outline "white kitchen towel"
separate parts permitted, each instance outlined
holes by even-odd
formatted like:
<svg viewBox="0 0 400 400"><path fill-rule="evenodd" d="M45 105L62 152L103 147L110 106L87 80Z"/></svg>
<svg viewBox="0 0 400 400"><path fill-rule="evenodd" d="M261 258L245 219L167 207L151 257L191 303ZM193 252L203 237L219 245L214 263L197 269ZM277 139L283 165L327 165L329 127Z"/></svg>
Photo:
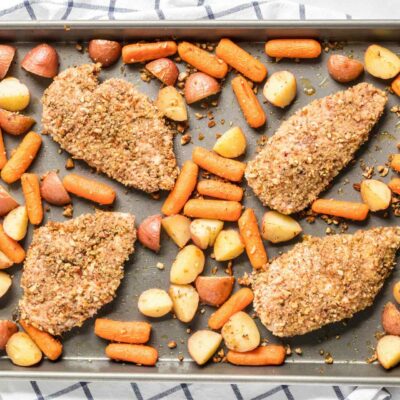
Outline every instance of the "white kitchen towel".
<svg viewBox="0 0 400 400"><path fill-rule="evenodd" d="M248 20L267 19L291 19L295 20L320 19L381 19L400 18L400 8L398 0L382 0L378 1L364 0L337 0L333 1L313 0L286 1L202 0L26 0L1 0L0 5L0 20L105 20L109 19L142 20L148 19L155 20L244 19ZM167 399L200 400L204 399L239 400L332 400L379 400L400 399L400 389L390 388L381 388L330 386L292 386L255 383L249 384L190 384L155 382L148 383L122 382L72 382L71 381L0 381L0 399L5 400L45 400L49 399L72 400L78 399L99 400L150 400Z"/></svg>

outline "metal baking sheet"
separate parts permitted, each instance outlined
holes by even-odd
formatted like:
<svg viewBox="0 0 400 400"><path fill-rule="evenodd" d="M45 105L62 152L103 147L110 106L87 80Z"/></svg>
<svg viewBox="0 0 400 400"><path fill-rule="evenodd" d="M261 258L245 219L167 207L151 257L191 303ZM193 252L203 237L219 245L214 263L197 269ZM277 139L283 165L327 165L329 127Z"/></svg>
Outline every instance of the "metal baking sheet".
<svg viewBox="0 0 400 400"><path fill-rule="evenodd" d="M278 63L267 58L262 48L267 37L297 36L313 36L322 39L345 40L349 41L339 53L350 54L361 59L368 43L384 41L393 50L400 54L399 36L400 24L394 20L383 23L354 21L342 22L240 22L224 21L219 23L201 22L188 23L182 22L120 22L56 23L0 23L0 37L3 42L14 42L19 52L8 75L16 76L31 89L32 100L27 113L34 116L38 122L34 129L40 133L41 95L51 81L30 75L20 68L20 62L27 51L38 41L52 41L60 54L60 70L90 61L86 52L82 53L75 48L77 39L84 44L90 38L115 38L127 42L139 39L162 37L189 38L193 40L215 41L222 36L234 37L246 49L266 64L270 73L285 69L294 72L298 83L298 95L296 101L283 111L266 104L268 119L267 127L257 130L250 129L245 122L230 88L231 72L224 84L224 89L218 99L220 106L212 108L217 126L208 129L208 118L197 120L194 113L206 113L199 105L188 106L192 144L181 146L179 135L175 141L175 150L180 164L190 157L194 146L199 145L211 148L218 133L224 132L231 123L242 127L248 139L249 146L244 161L253 156L259 138L263 135L272 135L283 119L311 101L347 87L333 81L327 74L326 61L329 54L324 52L319 60L298 62L283 60ZM0 378L47 379L112 379L147 380L264 382L400 385L400 368L385 372L378 364L367 364L365 360L371 355L375 332L380 331L380 318L382 307L391 297L391 286L400 276L400 272L397 267L372 306L345 323L333 324L310 334L283 341L293 348L301 347L302 355L293 354L282 367L236 367L226 363L218 364L212 363L200 368L189 357L186 348L189 327L193 330L206 327L208 317L214 309L208 307L189 324L183 324L169 316L153 321L151 344L159 349L160 359L155 369L111 362L104 355L105 342L93 334L93 320L87 321L81 329L75 329L64 336L64 357L55 363L46 360L34 368L17 368L4 356L0 357ZM137 311L137 297L143 290L153 287L168 288L170 266L178 250L163 232L161 253L156 255L137 244L135 253L125 267L126 275L120 287L115 301L101 309L99 316L125 320L144 319ZM400 137L399 118L388 110L399 102L397 97L390 95L385 114L373 131L370 141L358 151L355 163L344 170L324 195L351 200L360 199L351 184L362 180L361 160L368 165L384 165L389 155L397 151L396 144ZM135 214L138 222L148 215L159 213L165 193L158 201L139 191L129 190L100 174L97 179L112 185L118 193L114 209ZM59 146L49 137L43 137L43 147L30 170L41 174L50 169L59 169L62 176L67 173L64 167L68 154L58 152ZM100 73L101 81L113 76L125 78L154 99L161 85L156 79L147 84L140 79L141 65L122 68L122 62ZM12 289L0 302L0 319L9 318L15 311L20 294L19 283L21 266L11 269L14 279ZM374 226L400 224L400 219L373 214L365 223L349 223L349 232ZM319 219L311 225L302 220L301 224L305 234L324 236L327 225ZM234 274L238 277L252 269L244 255L234 261ZM74 197L74 216L93 211L93 204ZM255 208L259 219L265 210L249 189L246 194L245 205ZM225 263L217 263L208 256L204 273L208 275L213 267L218 266L218 274L224 275ZM291 243L286 245L266 245L271 258L292 247ZM46 220L65 220L61 209L53 207L46 214ZM77 161L74 172L91 177L91 169L83 162ZM389 84L365 74L359 80L366 80L383 89ZM8 153L20 139L4 135ZM325 364L321 349L332 354L335 362L331 365ZM304 83L310 83L317 91L312 97L303 92ZM9 187L12 194L22 202L22 194L18 184ZM265 328L260 326L262 337L278 342ZM171 339L179 343L176 349L170 350L166 345ZM155 267L157 262L165 263L165 270L161 271ZM27 247L31 239L31 231L23 244ZM388 181L394 173L390 172L383 180ZM180 354L185 358L181 363L177 358ZM258 97L263 100L260 89Z"/></svg>

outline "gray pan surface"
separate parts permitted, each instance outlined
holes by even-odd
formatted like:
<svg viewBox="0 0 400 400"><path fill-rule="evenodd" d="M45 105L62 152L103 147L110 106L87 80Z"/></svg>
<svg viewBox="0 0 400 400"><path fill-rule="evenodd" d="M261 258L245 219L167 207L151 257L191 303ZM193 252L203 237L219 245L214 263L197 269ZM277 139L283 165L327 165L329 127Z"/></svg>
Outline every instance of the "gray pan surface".
<svg viewBox="0 0 400 400"><path fill-rule="evenodd" d="M198 367L190 358L187 351L188 328L195 330L207 327L207 319L214 309L204 306L204 315L199 313L192 324L183 324L169 315L161 319L151 321L154 327L150 344L158 348L161 357L156 368L148 368L108 361L104 354L105 342L93 334L93 320L89 320L79 329L75 329L63 337L64 357L55 363L45 360L38 366L27 369L14 366L3 354L0 358L0 378L127 379L193 381L274 381L311 383L400 384L400 368L385 372L378 364L367 364L366 359L372 355L376 332L381 331L380 316L384 304L392 298L391 288L400 275L397 267L372 306L348 321L327 326L313 333L283 341L293 349L301 347L302 355L292 354L283 367L236 367L226 363L210 363L204 367ZM60 55L60 70L90 61L86 51L82 53L75 48L76 39L85 40L98 37L128 38L171 36L201 38L213 41L224 35L238 36L242 46L266 64L270 73L284 69L293 72L297 78L298 94L295 102L283 111L268 104L263 104L269 118L265 128L253 130L245 123L230 86L230 80L235 76L232 71L224 83L217 107L209 108L214 112L216 127L208 128L208 118L196 119L195 113L207 114L199 105L188 106L192 143L182 147L179 134L175 140L175 150L180 164L191 156L191 152L196 144L211 149L218 134L228 129L230 124L242 126L248 140L248 147L244 161L254 156L257 140L263 135L271 136L282 121L298 109L313 100L350 86L334 82L327 73L326 62L330 53L323 53L319 60L299 62L284 60L277 63L266 56L263 50L264 41L267 36L311 34L325 38L343 38L349 29L348 43L337 54L350 54L361 60L367 45L381 39L389 40L385 45L400 54L398 29L394 23L370 29L360 23L340 24L297 24L289 23L256 25L223 23L213 28L200 23L186 29L183 24L167 24L164 28L144 23L135 28L126 23L104 24L78 24L66 30L52 23L47 26L17 24L1 29L0 38L17 40L17 56L9 73L28 85L33 99L26 113L34 116L38 122L33 130L40 132L41 97L50 80L34 77L20 68L20 62L27 51L35 45L32 41L47 39L53 41ZM143 290L154 287L168 289L170 265L179 250L166 235L162 232L162 247L158 256L137 243L135 253L125 265L126 275L119 289L115 301L101 309L98 316L124 320L145 319L137 310L137 298ZM351 185L362 180L362 159L369 166L385 165L390 153L395 153L400 134L399 118L389 109L400 102L394 95L389 95L389 102L384 115L373 131L369 142L358 151L355 163L342 172L324 196L350 200L359 200L359 194ZM146 216L159 213L165 193L156 201L146 194L126 188L103 175L97 175L97 179L114 187L118 193L114 210L134 213L139 224ZM51 169L59 169L61 177L66 174L65 163L68 153L59 153L59 146L49 137L44 136L42 148L30 171L41 174ZM121 77L131 82L154 100L161 85L156 79L147 84L139 78L142 65L122 67L122 61L100 73L101 82L111 77ZM14 314L21 292L19 285L21 265L11 269L14 278L12 289L0 302L0 319L8 319ZM373 213L365 223L349 223L348 232L380 225L391 226L400 222L392 213L389 219ZM323 236L328 225L319 219L312 225L302 219L303 234ZM233 261L234 275L239 277L252 269L245 254ZM260 220L265 210L248 187L244 204L254 208ZM74 216L93 211L95 205L74 197ZM293 247L295 242L283 245L266 244L270 258ZM211 259L209 251L204 274L209 275L213 267L218 266L218 275L224 275L225 263L218 263ZM62 209L52 206L44 220L67 220L62 215ZM90 177L92 171L84 162L76 161L74 172ZM358 81L368 81L383 89L389 84L364 73ZM21 139L4 135L8 153ZM23 201L19 183L9 186L10 191L18 200ZM334 363L327 366L320 350L333 355ZM262 336L274 342L280 341L273 337L259 323ZM304 85L311 85L317 90L311 97L303 92ZM179 345L172 351L166 346L171 339ZM387 183L395 173L391 172L385 177L376 176ZM24 242L25 248L30 244L32 228ZM160 261L166 266L162 271L155 266ZM261 89L257 96L263 101ZM181 354L184 358L182 362L177 359ZM370 36L372 41L361 41ZM186 67L181 63L180 71Z"/></svg>

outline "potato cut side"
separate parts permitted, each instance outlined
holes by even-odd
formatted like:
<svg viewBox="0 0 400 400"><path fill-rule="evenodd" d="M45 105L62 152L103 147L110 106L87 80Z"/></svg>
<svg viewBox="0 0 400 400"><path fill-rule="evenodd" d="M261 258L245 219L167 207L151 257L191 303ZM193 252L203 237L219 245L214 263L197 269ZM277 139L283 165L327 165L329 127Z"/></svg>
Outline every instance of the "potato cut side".
<svg viewBox="0 0 400 400"><path fill-rule="evenodd" d="M25 206L19 206L8 213L3 222L3 228L6 234L13 239L17 241L22 240L25 236L27 232L28 222L28 217L27 210Z"/></svg>
<svg viewBox="0 0 400 400"><path fill-rule="evenodd" d="M5 272L1 271L0 272L0 298L4 296L10 288L12 283L12 279L10 275Z"/></svg>
<svg viewBox="0 0 400 400"><path fill-rule="evenodd" d="M28 89L26 85L22 84L18 79L11 77L10 78L6 78L0 82L0 108L10 111L20 111L26 108L30 101L30 94Z"/></svg>
<svg viewBox="0 0 400 400"><path fill-rule="evenodd" d="M189 285L176 285L174 284L170 286L169 293L173 303L173 309L176 316L181 322L188 323L193 319L198 308L199 302L199 296L197 292L193 286Z"/></svg>
<svg viewBox="0 0 400 400"><path fill-rule="evenodd" d="M166 86L160 90L155 104L164 116L175 121L187 121L187 112L185 103L183 98L179 92L175 88L171 86Z"/></svg>
<svg viewBox="0 0 400 400"><path fill-rule="evenodd" d="M147 316L156 318L164 316L172 310L173 304L171 299L167 292L164 290L156 288L152 288L145 291L141 294L138 300L138 306L139 310L142 314Z"/></svg>
<svg viewBox="0 0 400 400"><path fill-rule="evenodd" d="M392 194L390 188L384 183L380 181L373 179L368 179L361 182L360 191L363 202L366 204L371 211L377 211L386 210L390 206Z"/></svg>
<svg viewBox="0 0 400 400"><path fill-rule="evenodd" d="M245 153L247 144L245 135L244 134L240 127L233 127L225 132L216 142L213 148L214 151L220 155L227 158L233 158L241 156Z"/></svg>
<svg viewBox="0 0 400 400"><path fill-rule="evenodd" d="M291 72L287 71L279 71L272 74L268 79L263 89L263 93L266 99L272 104L278 107L284 108L289 105L294 99L296 95L297 88L295 76Z"/></svg>
<svg viewBox="0 0 400 400"><path fill-rule="evenodd" d="M274 243L278 243L288 241L292 239L301 233L302 229L299 223L295 220L289 216L280 213L275 211L269 211L264 214L262 221L262 237Z"/></svg>
<svg viewBox="0 0 400 400"><path fill-rule="evenodd" d="M194 281L199 274L203 271L205 262L205 257L203 252L199 248L194 245L188 245L181 250L178 254L171 268L170 275L170 279L171 283L180 284L188 284Z"/></svg>
<svg viewBox="0 0 400 400"><path fill-rule="evenodd" d="M178 246L178 247L183 248L187 243L190 239L191 236L190 229L191 220L183 215L178 214L163 218L161 222L162 226L168 235Z"/></svg>
<svg viewBox="0 0 400 400"><path fill-rule="evenodd" d="M189 353L192 358L197 364L202 365L206 363L215 353L220 345L222 340L222 335L216 332L208 330L199 330L192 335L188 340L188 349Z"/></svg>
<svg viewBox="0 0 400 400"><path fill-rule="evenodd" d="M42 358L42 353L40 349L26 333L22 332L16 332L8 341L6 347L6 351L8 356L15 365L21 366L25 367L32 366L40 362Z"/></svg>
<svg viewBox="0 0 400 400"><path fill-rule="evenodd" d="M222 230L218 235L215 241L214 248L214 253L216 261L227 261L235 258L242 254L245 248L244 243L238 231L231 229L229 230Z"/></svg>
<svg viewBox="0 0 400 400"><path fill-rule="evenodd" d="M224 224L223 221L216 220L210 219L196 219L191 222L190 227L190 233L193 243L202 249L206 249L210 246L214 245L216 238L222 229Z"/></svg>
<svg viewBox="0 0 400 400"><path fill-rule="evenodd" d="M369 46L365 53L365 69L372 75L378 78L385 79L389 79L395 77L400 71L400 60L398 56L394 53L388 49L378 45L374 44Z"/></svg>
<svg viewBox="0 0 400 400"><path fill-rule="evenodd" d="M198 276L195 282L195 285L201 301L203 303L214 306L219 306L223 304L229 297L232 291L235 279L233 276Z"/></svg>
<svg viewBox="0 0 400 400"><path fill-rule="evenodd" d="M400 361L400 337L392 335L386 335L379 340L376 349L376 351L379 363L386 369L394 368Z"/></svg>
<svg viewBox="0 0 400 400"><path fill-rule="evenodd" d="M0 270L2 269L6 269L12 266L13 265L13 261L8 258L4 253L0 251Z"/></svg>

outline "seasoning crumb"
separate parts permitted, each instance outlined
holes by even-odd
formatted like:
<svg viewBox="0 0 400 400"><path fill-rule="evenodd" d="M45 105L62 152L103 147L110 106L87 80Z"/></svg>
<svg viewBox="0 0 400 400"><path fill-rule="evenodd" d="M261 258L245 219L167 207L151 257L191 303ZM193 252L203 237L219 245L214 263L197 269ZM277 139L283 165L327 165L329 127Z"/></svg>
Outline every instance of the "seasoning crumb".
<svg viewBox="0 0 400 400"><path fill-rule="evenodd" d="M185 145L189 143L191 140L191 136L190 134L186 134L181 137L181 145Z"/></svg>
<svg viewBox="0 0 400 400"><path fill-rule="evenodd" d="M68 218L72 218L73 214L73 205L71 204L64 206L63 216Z"/></svg>
<svg viewBox="0 0 400 400"><path fill-rule="evenodd" d="M298 348L294 348L296 349L294 350L297 355L302 355L303 353L302 349L300 347L296 347Z"/></svg>
<svg viewBox="0 0 400 400"><path fill-rule="evenodd" d="M334 360L333 356L330 353L326 353L325 358L324 360L326 364L333 364Z"/></svg>
<svg viewBox="0 0 400 400"><path fill-rule="evenodd" d="M291 356L292 354L292 350L289 344L287 344L286 347L286 356Z"/></svg>
<svg viewBox="0 0 400 400"><path fill-rule="evenodd" d="M215 126L216 126L216 124L214 120L212 120L208 122L208 127L211 128Z"/></svg>
<svg viewBox="0 0 400 400"><path fill-rule="evenodd" d="M179 362L183 362L184 358L185 357L181 354L177 356L179 357L178 358Z"/></svg>
<svg viewBox="0 0 400 400"><path fill-rule="evenodd" d="M169 341L167 346L169 347L167 348L173 349L177 347L177 343L173 340L171 340L172 341Z"/></svg>
<svg viewBox="0 0 400 400"><path fill-rule="evenodd" d="M163 263L159 262L157 262L156 267L160 270L164 270L165 267Z"/></svg>
<svg viewBox="0 0 400 400"><path fill-rule="evenodd" d="M73 160L72 158L68 158L66 161L65 166L66 169L73 169L75 165Z"/></svg>

